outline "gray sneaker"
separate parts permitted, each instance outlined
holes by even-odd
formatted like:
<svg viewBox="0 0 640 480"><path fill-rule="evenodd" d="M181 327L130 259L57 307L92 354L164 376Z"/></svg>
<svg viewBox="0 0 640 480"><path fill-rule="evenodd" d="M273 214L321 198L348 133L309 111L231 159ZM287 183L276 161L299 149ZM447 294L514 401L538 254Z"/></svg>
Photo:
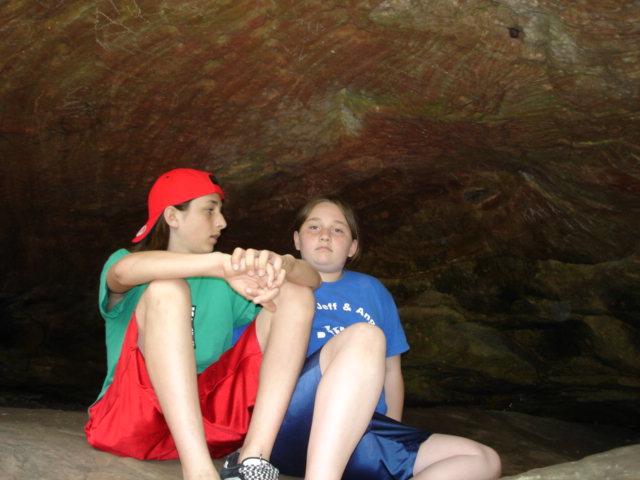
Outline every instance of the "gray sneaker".
<svg viewBox="0 0 640 480"><path fill-rule="evenodd" d="M239 456L239 452L237 451L226 457L223 467L220 474L222 480L278 480L279 476L279 470L266 460L261 458L251 457L244 459L242 463L238 463Z"/></svg>

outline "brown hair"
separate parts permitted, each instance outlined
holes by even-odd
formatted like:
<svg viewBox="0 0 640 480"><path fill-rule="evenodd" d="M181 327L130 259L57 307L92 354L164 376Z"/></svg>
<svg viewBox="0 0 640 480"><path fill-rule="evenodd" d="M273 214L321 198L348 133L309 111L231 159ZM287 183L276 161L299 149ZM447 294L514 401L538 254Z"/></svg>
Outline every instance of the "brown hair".
<svg viewBox="0 0 640 480"><path fill-rule="evenodd" d="M336 205L342 212L346 220L353 239L358 241L358 247L355 254L349 260L354 261L360 256L361 246L357 216L351 205L339 196L333 195L320 195L312 198L298 211L294 220L293 231L298 231L309 216L311 212L318 204L327 202Z"/></svg>
<svg viewBox="0 0 640 480"><path fill-rule="evenodd" d="M163 250L167 250L170 234L170 228L169 226L164 218L164 214L161 214L156 223L151 230L148 235L131 249L133 251L140 251ZM191 200L172 206L181 211L186 211L189 207L192 200Z"/></svg>

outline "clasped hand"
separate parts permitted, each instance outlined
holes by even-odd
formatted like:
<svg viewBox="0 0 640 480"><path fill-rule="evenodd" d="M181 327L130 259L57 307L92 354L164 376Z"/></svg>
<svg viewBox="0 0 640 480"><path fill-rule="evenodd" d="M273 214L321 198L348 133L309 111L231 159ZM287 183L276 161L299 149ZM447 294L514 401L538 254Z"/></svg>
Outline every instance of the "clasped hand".
<svg viewBox="0 0 640 480"><path fill-rule="evenodd" d="M225 279L236 292L255 303L260 304L268 310L273 312L277 309L274 300L277 296L286 276L286 272L283 266L283 260L281 256L269 250L260 250L236 248L225 264Z"/></svg>

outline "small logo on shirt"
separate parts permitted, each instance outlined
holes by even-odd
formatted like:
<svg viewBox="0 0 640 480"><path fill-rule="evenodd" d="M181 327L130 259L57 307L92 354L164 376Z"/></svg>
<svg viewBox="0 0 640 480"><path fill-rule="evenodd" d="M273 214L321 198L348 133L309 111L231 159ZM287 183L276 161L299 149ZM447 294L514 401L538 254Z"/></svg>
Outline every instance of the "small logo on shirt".
<svg viewBox="0 0 640 480"><path fill-rule="evenodd" d="M321 311L336 311L351 312L360 316L362 318L355 321L365 321L370 324L375 326L376 322L369 313L365 311L363 307L359 307L354 310L350 303L344 303L340 305L336 302L321 303L317 302L316 306L316 310ZM346 328L342 326L323 325L322 329L316 331L316 339L326 339L328 334L332 336L337 335Z"/></svg>
<svg viewBox="0 0 640 480"><path fill-rule="evenodd" d="M321 311L338 311L339 309L345 312L352 312L361 316L363 320L375 326L376 324L375 320L363 307L359 307L354 310L350 303L343 303L340 307L337 302L331 302L323 304L316 302L316 310Z"/></svg>
<svg viewBox="0 0 640 480"><path fill-rule="evenodd" d="M326 338L328 332L330 335L335 336L344 331L345 327L341 326L333 327L330 325L324 325L323 327L325 331L320 330L316 332L317 338L320 339Z"/></svg>

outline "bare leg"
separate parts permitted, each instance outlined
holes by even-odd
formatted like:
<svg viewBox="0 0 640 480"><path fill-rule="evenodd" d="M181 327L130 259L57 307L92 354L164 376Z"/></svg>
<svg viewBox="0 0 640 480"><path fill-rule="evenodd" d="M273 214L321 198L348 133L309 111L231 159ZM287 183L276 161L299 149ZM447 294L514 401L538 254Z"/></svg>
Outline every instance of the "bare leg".
<svg viewBox="0 0 640 480"><path fill-rule="evenodd" d="M384 334L379 328L365 323L358 323L347 328L339 335L331 339L323 348L320 355L320 364L323 375L317 390L307 458L306 480L329 480L340 479L352 453L370 421L382 390L384 380L386 344Z"/></svg>
<svg viewBox="0 0 640 480"><path fill-rule="evenodd" d="M211 460L206 443L202 417L198 399L196 367L191 334L191 303L189 286L182 280L160 280L151 282L142 297L136 309L139 332L138 344L144 354L147 369L154 389L175 443L180 459L184 479L220 479Z"/></svg>
<svg viewBox="0 0 640 480"><path fill-rule="evenodd" d="M305 358L315 302L311 289L285 282L276 300L277 309L275 314L262 309L257 319L256 329L259 342L264 353L260 373L260 383L250 425L240 455L240 460L250 457L261 457L269 459L279 430Z"/></svg>
<svg viewBox="0 0 640 480"><path fill-rule="evenodd" d="M414 480L494 480L499 478L501 473L501 463L498 454L491 448L467 438L440 434L432 434L420 447L414 468Z"/></svg>

